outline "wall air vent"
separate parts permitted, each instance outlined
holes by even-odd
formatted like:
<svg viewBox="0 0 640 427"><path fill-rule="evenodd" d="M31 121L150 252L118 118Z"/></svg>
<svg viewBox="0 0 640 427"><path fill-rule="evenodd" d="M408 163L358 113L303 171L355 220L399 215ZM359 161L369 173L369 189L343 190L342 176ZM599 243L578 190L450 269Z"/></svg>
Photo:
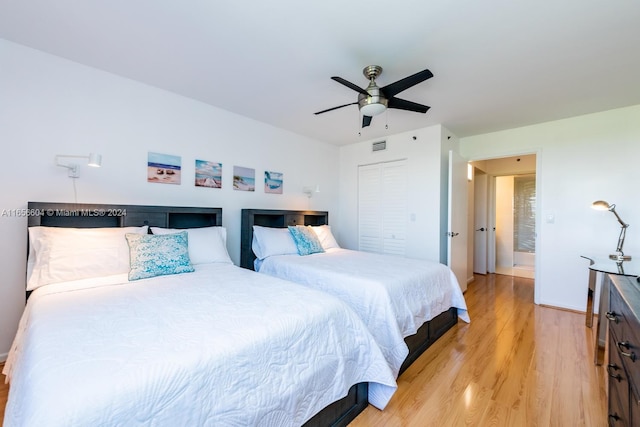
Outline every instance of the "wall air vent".
<svg viewBox="0 0 640 427"><path fill-rule="evenodd" d="M380 141L372 143L372 151L374 152L379 151L386 150L386 141Z"/></svg>

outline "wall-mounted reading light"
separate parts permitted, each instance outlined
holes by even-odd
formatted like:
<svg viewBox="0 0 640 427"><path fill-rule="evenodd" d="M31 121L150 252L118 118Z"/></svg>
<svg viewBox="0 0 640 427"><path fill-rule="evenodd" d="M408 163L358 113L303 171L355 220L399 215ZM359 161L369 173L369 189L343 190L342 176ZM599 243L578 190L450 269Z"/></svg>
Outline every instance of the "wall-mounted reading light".
<svg viewBox="0 0 640 427"><path fill-rule="evenodd" d="M78 164L74 163L61 163L60 158L74 158L87 159L87 165L94 167L101 167L101 155L96 153L91 153L87 156L77 155L55 155L55 165L68 169L68 176L71 178L79 178L78 169Z"/></svg>
<svg viewBox="0 0 640 427"><path fill-rule="evenodd" d="M314 192L315 193L320 193L320 188L318 184L316 184L315 187L307 186L303 187L303 193L307 195L308 198L311 198Z"/></svg>
<svg viewBox="0 0 640 427"><path fill-rule="evenodd" d="M626 223L620 218L615 209L615 204L610 204L605 201L599 200L592 203L592 208L598 210L607 210L612 212L616 217L621 226L621 231L620 233L616 250L616 254L609 255L609 258L620 262L624 261L631 260L631 256L623 254L623 247L626 233L626 229L630 226Z"/></svg>
<svg viewBox="0 0 640 427"><path fill-rule="evenodd" d="M467 177L468 181L472 181L473 179L473 167L470 162L469 164L468 162L467 167Z"/></svg>

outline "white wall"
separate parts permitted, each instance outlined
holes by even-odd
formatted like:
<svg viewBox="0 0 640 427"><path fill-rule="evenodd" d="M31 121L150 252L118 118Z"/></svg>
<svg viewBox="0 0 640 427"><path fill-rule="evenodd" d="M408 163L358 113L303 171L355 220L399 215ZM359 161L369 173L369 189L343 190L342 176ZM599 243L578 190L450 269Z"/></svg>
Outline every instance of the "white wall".
<svg viewBox="0 0 640 427"><path fill-rule="evenodd" d="M406 255L410 257L430 260L438 262L440 258L440 231L441 211L440 207L441 187L441 156L444 150L448 154L448 146L442 143L442 136L445 131L439 124L411 132L391 135L386 138L387 150L372 152L371 144L378 139L340 147L340 196L339 201L342 244L345 248L358 249L358 207L357 203L358 185L357 173L359 165L364 165L403 159L408 159L408 218Z"/></svg>
<svg viewBox="0 0 640 427"><path fill-rule="evenodd" d="M25 208L28 201L74 202L72 182L64 169L54 166L54 155L102 153L104 167L97 169L81 166L77 186L78 202L223 207L223 224L228 228L228 248L233 261L239 263L240 229L240 208L313 209L328 210L336 237L340 240L337 206L338 178L335 167L338 163L339 151L337 147L294 134L161 90L5 41L0 41L0 141L3 158L0 203L0 266L0 361L6 356L24 306L27 218L10 215L11 210ZM181 186L146 183L146 164L148 151L182 156L183 178ZM223 163L223 189L212 189L193 186L195 158ZM234 191L232 187L233 165L255 168L257 189L255 193ZM265 170L284 172L284 195L265 194L261 186ZM302 192L302 186L320 184L321 192L308 199Z"/></svg>
<svg viewBox="0 0 640 427"><path fill-rule="evenodd" d="M496 178L496 222L496 272L500 273L508 269L510 275L514 262L514 195L514 176L500 176Z"/></svg>
<svg viewBox="0 0 640 427"><path fill-rule="evenodd" d="M536 303L584 311L586 306L588 262L580 257L581 254L607 255L615 249L620 228L612 213L595 211L589 207L593 201L602 199L615 204L621 217L630 224L625 245L625 251L640 258L640 210L638 162L640 158L640 105L473 137L461 138L461 152L469 161L534 152L538 152L537 183L538 221L536 228L538 235L536 260L539 274L536 278ZM547 216L553 216L553 222L547 222Z"/></svg>

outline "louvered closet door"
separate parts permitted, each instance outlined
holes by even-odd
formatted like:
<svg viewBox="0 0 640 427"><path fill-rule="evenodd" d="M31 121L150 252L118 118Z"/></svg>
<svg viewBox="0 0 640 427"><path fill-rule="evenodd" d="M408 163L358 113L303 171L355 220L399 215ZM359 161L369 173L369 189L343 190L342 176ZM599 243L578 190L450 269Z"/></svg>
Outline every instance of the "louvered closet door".
<svg viewBox="0 0 640 427"><path fill-rule="evenodd" d="M383 248L382 235L382 217L380 197L382 182L379 165L359 166L358 183L358 215L359 237L359 250L371 252L382 252Z"/></svg>
<svg viewBox="0 0 640 427"><path fill-rule="evenodd" d="M359 249L365 251L401 255L405 255L406 240L407 202L407 169L406 160L362 166L359 167L358 199L359 203Z"/></svg>

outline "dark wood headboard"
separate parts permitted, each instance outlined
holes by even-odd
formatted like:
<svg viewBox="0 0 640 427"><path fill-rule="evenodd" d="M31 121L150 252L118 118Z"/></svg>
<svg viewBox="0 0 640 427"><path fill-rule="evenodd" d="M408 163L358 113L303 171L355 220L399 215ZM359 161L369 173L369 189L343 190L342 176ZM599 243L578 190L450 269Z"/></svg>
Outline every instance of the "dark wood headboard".
<svg viewBox="0 0 640 427"><path fill-rule="evenodd" d="M254 261L256 257L252 250L253 230L254 225L267 227L282 228L297 225L309 225L316 226L328 224L328 211L322 211L273 210L254 209L242 209L241 228L241 255L240 266L252 270L254 269Z"/></svg>
<svg viewBox="0 0 640 427"><path fill-rule="evenodd" d="M33 202L28 202L28 226L74 227L79 228L114 227L142 226L144 225L167 228L192 228L222 225L222 208L162 206L124 205Z"/></svg>
<svg viewBox="0 0 640 427"><path fill-rule="evenodd" d="M222 225L222 208L159 206L61 203L39 202L28 202L28 227L37 226L87 228L109 227L148 226L168 228L195 228ZM26 297L28 298L31 292L27 290Z"/></svg>

